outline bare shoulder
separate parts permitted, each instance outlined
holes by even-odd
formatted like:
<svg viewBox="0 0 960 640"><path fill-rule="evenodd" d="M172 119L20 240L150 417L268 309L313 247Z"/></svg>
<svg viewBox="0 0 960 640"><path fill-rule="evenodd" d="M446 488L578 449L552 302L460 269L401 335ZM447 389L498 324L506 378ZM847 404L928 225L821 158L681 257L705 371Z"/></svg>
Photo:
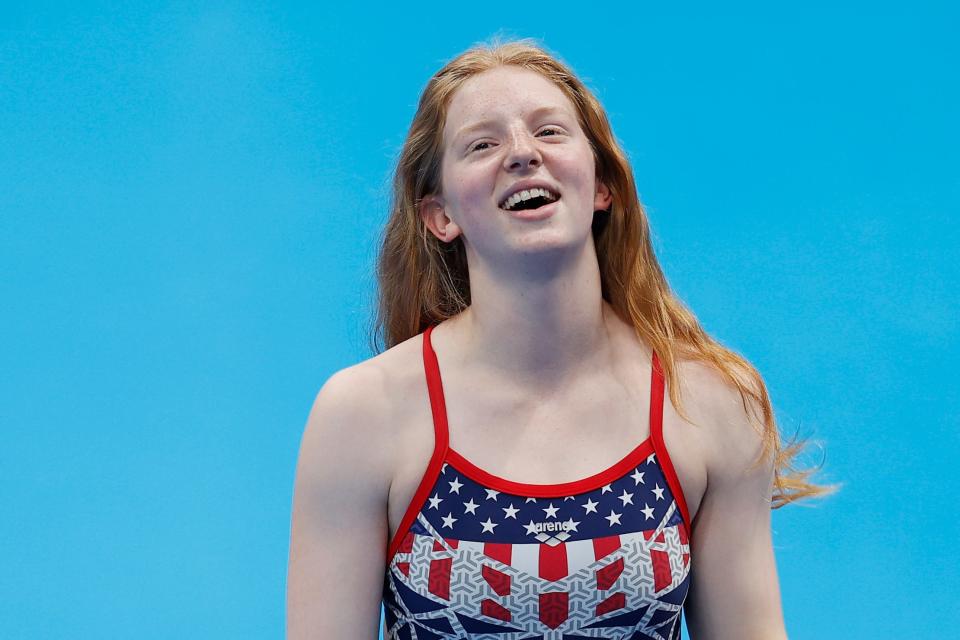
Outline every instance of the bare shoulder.
<svg viewBox="0 0 960 640"><path fill-rule="evenodd" d="M395 434L391 426L391 411L396 395L397 376L395 354L388 352L331 374L316 394L301 441L294 486L287 588L287 638L375 637L389 528L387 507L396 459Z"/></svg>
<svg viewBox="0 0 960 640"><path fill-rule="evenodd" d="M413 352L420 342L414 337L366 360L337 371L326 380L317 393L310 411L301 444L301 458L311 459L310 451L323 448L327 463L335 460L344 466L356 470L365 469L383 488L386 495L396 462L397 443L402 439L402 434L398 433L396 417L404 411L403 399L411 396L404 390L415 381L417 360Z"/></svg>
<svg viewBox="0 0 960 640"><path fill-rule="evenodd" d="M763 464L755 464L762 450L763 434L756 407L745 403L738 389L710 364L685 361L680 368L682 399L692 422L697 424L707 476L707 482L691 536L692 578L690 594L685 605L690 638L787 638L783 621L770 526L770 496L774 471L772 457L768 455Z"/></svg>
<svg viewBox="0 0 960 640"><path fill-rule="evenodd" d="M369 446L383 436L381 413L378 403L370 400L376 397L380 381L376 369L354 365L337 371L326 380L316 394L301 438L298 458L296 490L338 486L335 480L349 474L357 481L351 484L351 498L374 502L378 495L386 495L389 480L383 473L387 463L381 454L382 449Z"/></svg>
<svg viewBox="0 0 960 640"><path fill-rule="evenodd" d="M705 465L709 476L713 478L727 474L744 472L756 461L762 449L763 439L762 425L758 419L759 410L749 397L745 401L737 387L725 379L721 372L709 364L697 361L683 360L678 367L683 408L699 431Z"/></svg>

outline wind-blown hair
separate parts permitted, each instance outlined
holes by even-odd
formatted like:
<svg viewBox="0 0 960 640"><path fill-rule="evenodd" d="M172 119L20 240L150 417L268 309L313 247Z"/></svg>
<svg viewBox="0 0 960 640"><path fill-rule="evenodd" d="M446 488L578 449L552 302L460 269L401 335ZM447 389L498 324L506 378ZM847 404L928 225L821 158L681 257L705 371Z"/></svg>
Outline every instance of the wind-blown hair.
<svg viewBox="0 0 960 640"><path fill-rule="evenodd" d="M711 338L684 304L672 293L653 250L648 219L638 196L630 164L616 140L602 105L570 68L530 38L505 42L495 39L489 44L475 45L446 64L427 82L395 167L389 218L385 227L377 263L377 305L370 332L374 353L391 347L464 310L471 302L466 253L461 237L445 244L427 229L416 209L426 194L440 194L444 128L451 97L469 78L498 66L513 65L539 74L560 88L574 106L594 154L597 180L605 183L613 194L609 212L596 212L592 231L601 278L603 299L655 350L661 361L671 400L681 416L687 417L682 408L678 380L678 362L688 358L710 365L739 390L745 409L762 424L763 449L755 464L760 464L773 454L775 473L771 507L776 508L801 498L825 495L836 490L835 486L821 486L808 481L813 469L797 470L790 463L806 442L794 440L782 447L767 389L758 371L744 358Z"/></svg>

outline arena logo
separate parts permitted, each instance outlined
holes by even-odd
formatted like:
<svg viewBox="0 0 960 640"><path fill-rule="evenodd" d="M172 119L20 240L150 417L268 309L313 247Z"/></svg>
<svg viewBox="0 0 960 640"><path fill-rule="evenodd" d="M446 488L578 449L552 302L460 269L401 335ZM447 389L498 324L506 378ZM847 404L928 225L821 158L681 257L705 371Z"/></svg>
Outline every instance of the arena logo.
<svg viewBox="0 0 960 640"><path fill-rule="evenodd" d="M539 542L553 546L565 541L571 537L571 532L577 532L577 527L580 523L571 518L566 521L549 521L531 522L524 526L528 535L532 535Z"/></svg>

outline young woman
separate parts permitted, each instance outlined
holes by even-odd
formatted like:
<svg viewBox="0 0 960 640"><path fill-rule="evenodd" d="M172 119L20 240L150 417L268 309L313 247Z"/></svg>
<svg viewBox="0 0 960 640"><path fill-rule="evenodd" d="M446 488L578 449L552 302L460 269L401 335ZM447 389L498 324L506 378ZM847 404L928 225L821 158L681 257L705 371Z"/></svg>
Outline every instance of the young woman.
<svg viewBox="0 0 960 640"><path fill-rule="evenodd" d="M769 522L771 507L827 492L788 465L800 445L782 448L764 382L750 363L709 337L669 288L651 246L650 229L627 162L599 102L568 67L529 40L468 49L433 76L422 96L396 170L394 199L379 262L381 297L377 322L389 347L376 357L333 374L317 395L303 437L295 482L288 587L288 638L373 638L384 606L384 637L401 639L466 638L619 638L673 640L680 637L681 611L694 640L786 638Z"/></svg>

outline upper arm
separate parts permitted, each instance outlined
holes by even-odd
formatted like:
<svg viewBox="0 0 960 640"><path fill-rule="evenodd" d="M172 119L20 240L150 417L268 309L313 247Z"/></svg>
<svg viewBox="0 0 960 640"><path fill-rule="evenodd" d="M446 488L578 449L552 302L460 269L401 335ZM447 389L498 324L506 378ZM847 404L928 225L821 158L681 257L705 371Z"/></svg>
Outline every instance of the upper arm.
<svg viewBox="0 0 960 640"><path fill-rule="evenodd" d="M725 387L713 395L707 459L707 489L694 523L692 537L692 583L686 606L687 626L693 640L762 640L786 638L771 532L771 496L774 475L773 456L768 453L762 464L754 465L762 449L761 435L743 406L739 393L734 389Z"/></svg>
<svg viewBox="0 0 960 640"><path fill-rule="evenodd" d="M321 388L311 409L301 441L294 486L287 587L287 637L292 640L324 638L375 638L378 629L388 530L386 503L390 480L386 454L391 448L375 429L383 424L370 397L377 389L375 377L354 367L335 373Z"/></svg>

